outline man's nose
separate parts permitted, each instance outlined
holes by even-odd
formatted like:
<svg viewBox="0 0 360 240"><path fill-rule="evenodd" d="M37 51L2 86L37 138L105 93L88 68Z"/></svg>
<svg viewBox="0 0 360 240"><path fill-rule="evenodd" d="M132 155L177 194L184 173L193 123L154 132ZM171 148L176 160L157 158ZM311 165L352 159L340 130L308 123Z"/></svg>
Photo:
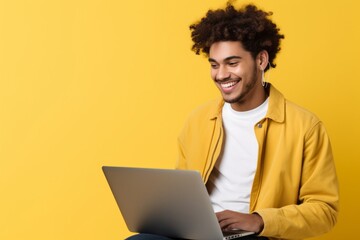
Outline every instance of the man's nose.
<svg viewBox="0 0 360 240"><path fill-rule="evenodd" d="M223 81L229 79L231 75L230 73L225 66L220 66L218 70L218 72L216 76L216 79L220 81Z"/></svg>

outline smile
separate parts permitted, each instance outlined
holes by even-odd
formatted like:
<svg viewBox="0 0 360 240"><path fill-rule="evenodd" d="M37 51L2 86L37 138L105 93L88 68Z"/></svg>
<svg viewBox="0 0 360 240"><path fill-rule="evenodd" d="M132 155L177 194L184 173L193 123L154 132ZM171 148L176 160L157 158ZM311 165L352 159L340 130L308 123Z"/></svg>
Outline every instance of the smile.
<svg viewBox="0 0 360 240"><path fill-rule="evenodd" d="M229 81L231 82L220 83L221 87L224 88L230 88L237 84L239 81Z"/></svg>

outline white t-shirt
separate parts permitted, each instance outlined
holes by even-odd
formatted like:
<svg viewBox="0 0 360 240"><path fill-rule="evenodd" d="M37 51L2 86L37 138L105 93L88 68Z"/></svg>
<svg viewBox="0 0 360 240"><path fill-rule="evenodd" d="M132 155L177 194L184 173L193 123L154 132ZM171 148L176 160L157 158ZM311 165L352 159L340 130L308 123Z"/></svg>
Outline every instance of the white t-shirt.
<svg viewBox="0 0 360 240"><path fill-rule="evenodd" d="M268 99L258 107L249 111L241 112L234 111L229 103L225 103L222 110L223 124L225 133L223 149L221 156L217 161L214 168L211 173L207 186L212 204L215 212L226 210L231 210L249 214L249 209L250 195L254 177L257 168L258 152L258 143L255 135L254 128L255 124L265 117L268 107Z"/></svg>

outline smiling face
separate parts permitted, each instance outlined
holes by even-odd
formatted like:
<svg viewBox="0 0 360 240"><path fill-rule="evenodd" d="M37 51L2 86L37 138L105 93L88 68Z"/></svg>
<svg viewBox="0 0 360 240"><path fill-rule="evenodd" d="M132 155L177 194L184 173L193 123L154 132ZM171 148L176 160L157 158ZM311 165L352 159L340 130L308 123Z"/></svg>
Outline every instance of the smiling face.
<svg viewBox="0 0 360 240"><path fill-rule="evenodd" d="M240 41L223 41L221 42L216 42L211 45L209 53L209 61L211 65L211 76L222 95L225 102L230 103L233 109L239 111L247 111L255 108L263 103L266 99L266 92L261 82L262 71L266 66L268 62L268 55L266 51L260 52L255 59L253 57L250 52L245 50Z"/></svg>

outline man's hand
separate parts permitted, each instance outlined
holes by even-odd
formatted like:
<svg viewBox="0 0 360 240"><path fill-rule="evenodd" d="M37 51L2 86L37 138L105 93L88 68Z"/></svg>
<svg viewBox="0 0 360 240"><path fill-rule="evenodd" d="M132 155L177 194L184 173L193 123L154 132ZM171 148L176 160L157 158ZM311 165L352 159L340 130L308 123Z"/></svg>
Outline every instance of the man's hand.
<svg viewBox="0 0 360 240"><path fill-rule="evenodd" d="M233 211L227 210L224 211L216 213L217 218L221 228L222 229L226 231L227 230L239 229L253 232L258 233L262 231L264 224L262 219L261 216L255 213L253 214L245 214Z"/></svg>

